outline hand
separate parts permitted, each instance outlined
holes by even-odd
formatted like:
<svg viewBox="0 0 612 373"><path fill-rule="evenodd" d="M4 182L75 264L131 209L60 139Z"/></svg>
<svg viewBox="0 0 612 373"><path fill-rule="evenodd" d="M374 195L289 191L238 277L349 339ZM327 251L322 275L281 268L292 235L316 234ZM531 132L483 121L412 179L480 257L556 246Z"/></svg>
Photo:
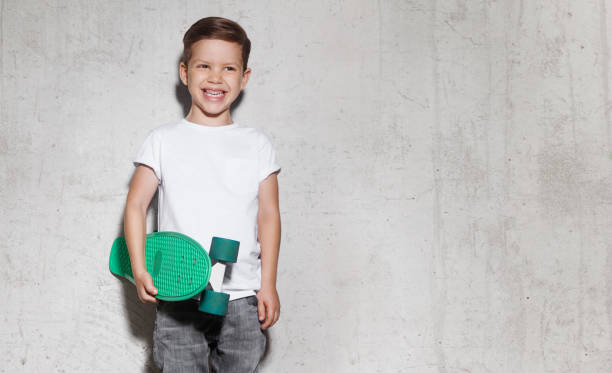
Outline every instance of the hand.
<svg viewBox="0 0 612 373"><path fill-rule="evenodd" d="M277 291L275 287L271 287L267 288L263 287L257 292L258 305L257 306L259 320L262 324L260 329L264 330L275 324L279 318L280 314L280 303Z"/></svg>
<svg viewBox="0 0 612 373"><path fill-rule="evenodd" d="M155 304L159 301L154 297L157 293L157 289L154 287L153 282L151 275L148 272L144 271L134 276L135 282L139 299L144 303L151 303Z"/></svg>

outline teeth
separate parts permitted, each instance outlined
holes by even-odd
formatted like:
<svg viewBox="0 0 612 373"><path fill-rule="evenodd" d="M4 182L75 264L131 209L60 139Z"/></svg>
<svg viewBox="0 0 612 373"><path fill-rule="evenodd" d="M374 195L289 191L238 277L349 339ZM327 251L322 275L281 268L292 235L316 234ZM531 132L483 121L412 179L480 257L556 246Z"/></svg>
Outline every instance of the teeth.
<svg viewBox="0 0 612 373"><path fill-rule="evenodd" d="M207 95L215 97L223 95L224 92L222 91L206 91L206 93Z"/></svg>

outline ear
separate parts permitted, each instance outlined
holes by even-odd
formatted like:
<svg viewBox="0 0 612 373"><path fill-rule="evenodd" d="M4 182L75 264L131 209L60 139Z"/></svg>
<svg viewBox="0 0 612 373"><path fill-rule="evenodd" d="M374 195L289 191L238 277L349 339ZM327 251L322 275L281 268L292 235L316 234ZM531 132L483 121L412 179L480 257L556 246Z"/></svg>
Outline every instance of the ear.
<svg viewBox="0 0 612 373"><path fill-rule="evenodd" d="M243 90L246 86L249 80L251 72L251 70L252 69L248 68L243 72L243 74L241 82L241 88L239 89Z"/></svg>
<svg viewBox="0 0 612 373"><path fill-rule="evenodd" d="M183 62L181 62L179 66L179 75L182 82L186 87L188 85L187 74L187 65Z"/></svg>

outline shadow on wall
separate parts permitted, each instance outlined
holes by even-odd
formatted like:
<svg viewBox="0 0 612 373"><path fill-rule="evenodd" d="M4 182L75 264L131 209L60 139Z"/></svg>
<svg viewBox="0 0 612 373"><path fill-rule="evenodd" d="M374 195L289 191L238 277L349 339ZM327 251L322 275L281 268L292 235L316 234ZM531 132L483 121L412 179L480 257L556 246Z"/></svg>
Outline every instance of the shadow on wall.
<svg viewBox="0 0 612 373"><path fill-rule="evenodd" d="M137 296L136 289L132 283L125 279L121 279L124 298L124 310L130 326L130 331L135 338L146 342L147 358L144 366L142 372L147 373L155 373L160 372L155 365L153 357L153 331L155 323L156 310L154 305L142 303Z"/></svg>
<svg viewBox="0 0 612 373"><path fill-rule="evenodd" d="M138 297L136 289L132 283L125 279L118 277L121 281L123 295L124 315L126 316L132 335L145 343L148 356L142 371L148 373L157 373L159 371L155 365L153 357L153 333L155 324L156 310L154 305L148 304L143 304ZM177 82L175 88L175 93L177 101L181 105L184 117L188 114L191 106L191 97L187 88L177 76ZM153 211L153 231L158 231L157 220L158 213L157 209L158 194L156 193L149 206ZM236 109L240 104L243 98L244 93L241 93L232 105L232 109ZM269 347L271 340L269 334L265 331L268 341L262 362L263 363L268 355ZM121 231L117 232L117 236L124 236L123 227L123 213L120 218L121 222ZM179 57L177 65L181 62Z"/></svg>
<svg viewBox="0 0 612 373"><path fill-rule="evenodd" d="M131 282L124 278L112 275L121 281L122 286L124 314L127 320L132 335L146 344L147 358L142 373L156 373L160 372L155 365L153 357L153 333L156 313L155 306L151 304L143 304L138 297L135 286ZM153 230L157 231L157 192L149 205L153 212ZM124 228L123 214L120 219L122 221L120 225L121 229L115 236L124 236L123 226Z"/></svg>

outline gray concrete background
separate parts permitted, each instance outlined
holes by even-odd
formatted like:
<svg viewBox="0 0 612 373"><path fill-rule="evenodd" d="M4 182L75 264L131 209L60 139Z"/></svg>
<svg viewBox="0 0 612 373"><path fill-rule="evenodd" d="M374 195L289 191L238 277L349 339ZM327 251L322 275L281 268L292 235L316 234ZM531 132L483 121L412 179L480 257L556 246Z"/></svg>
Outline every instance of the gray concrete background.
<svg viewBox="0 0 612 373"><path fill-rule="evenodd" d="M263 372L612 372L612 246L609 233L612 217L610 58L612 1L472 1L69 1L1 1L1 176L0 337L1 372L149 371L154 310L139 303L132 287L111 276L106 265L111 242L122 231L122 212L132 170L131 160L149 130L183 115L176 71L183 33L191 23L203 16L220 15L241 22L253 41L251 81L234 119L263 130L275 143L283 170L280 177L283 236L278 284L282 305L282 318L269 334L271 346L263 363Z"/></svg>

